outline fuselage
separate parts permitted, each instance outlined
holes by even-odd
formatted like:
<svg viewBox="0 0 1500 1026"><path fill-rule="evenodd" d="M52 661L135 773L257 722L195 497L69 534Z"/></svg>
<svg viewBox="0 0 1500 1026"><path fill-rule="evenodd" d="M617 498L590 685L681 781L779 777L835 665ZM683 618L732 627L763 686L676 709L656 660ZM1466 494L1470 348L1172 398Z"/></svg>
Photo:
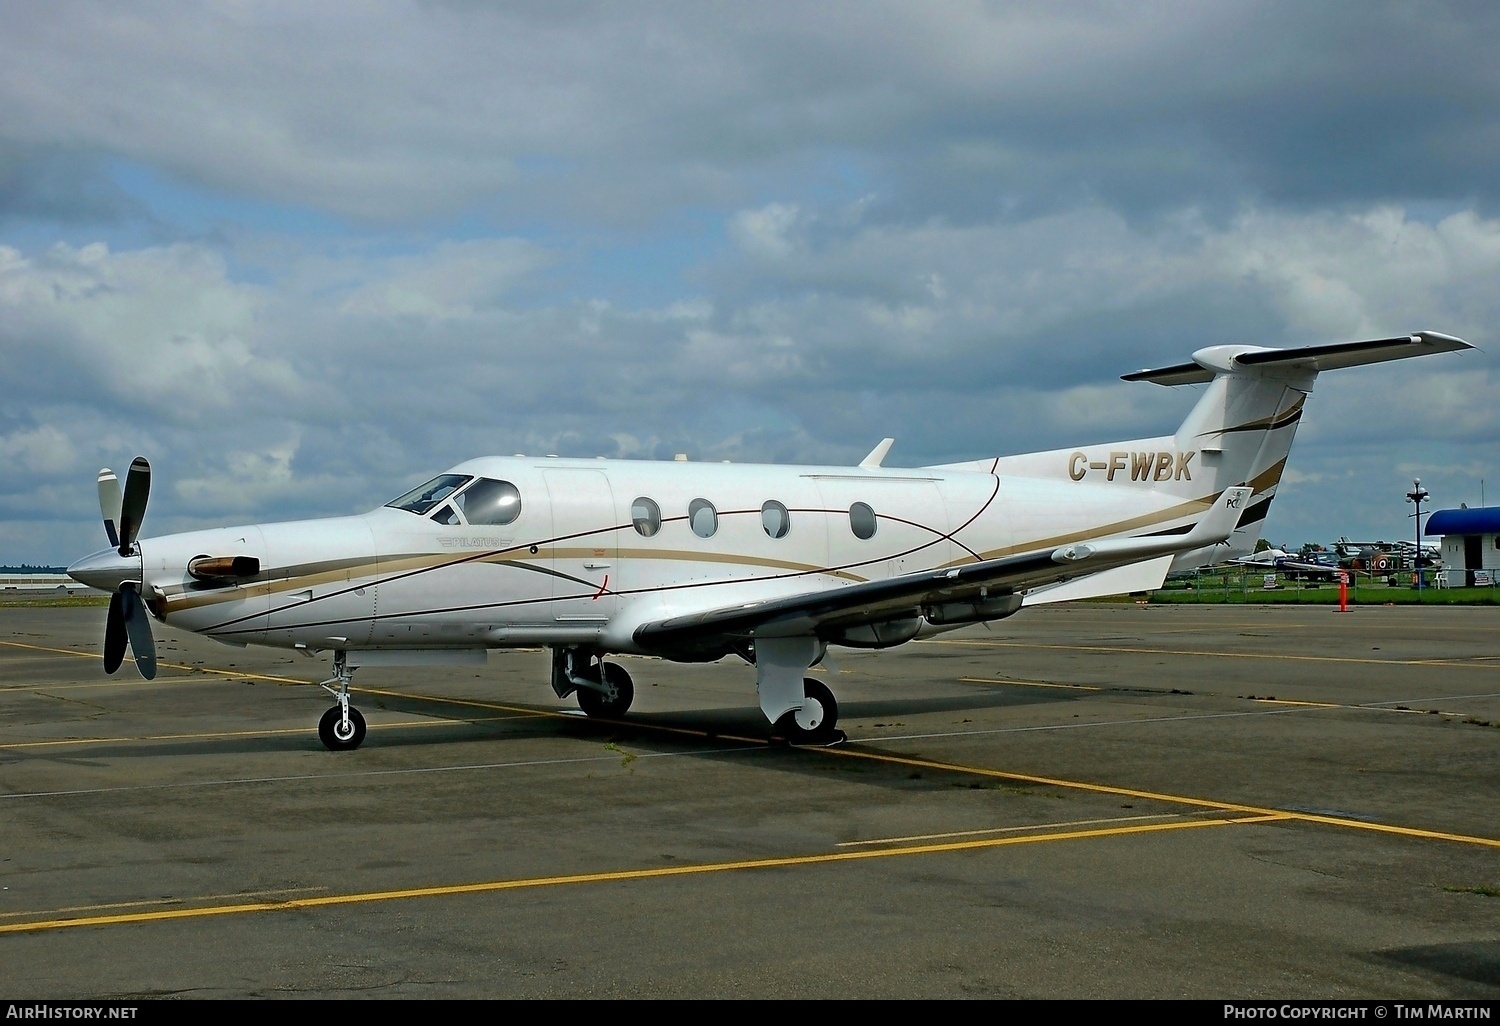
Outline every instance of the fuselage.
<svg viewBox="0 0 1500 1026"><path fill-rule="evenodd" d="M898 469L488 457L462 463L397 502L358 516L203 530L138 542L143 595L158 620L225 641L322 650L437 649L579 644L616 652L638 651L631 634L637 624L678 614L894 577L1102 535L1168 530L1202 512L1214 496L1192 501L1153 490L1147 482L1128 488L942 468ZM196 579L186 568L200 558L253 557L259 572L239 579Z"/></svg>

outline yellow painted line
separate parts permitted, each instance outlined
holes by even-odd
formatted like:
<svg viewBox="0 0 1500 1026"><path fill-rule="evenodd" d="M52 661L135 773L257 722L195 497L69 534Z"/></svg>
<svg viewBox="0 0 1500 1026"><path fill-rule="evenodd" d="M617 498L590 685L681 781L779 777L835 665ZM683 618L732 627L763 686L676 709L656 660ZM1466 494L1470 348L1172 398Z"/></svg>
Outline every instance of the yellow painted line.
<svg viewBox="0 0 1500 1026"><path fill-rule="evenodd" d="M350 686L350 693L395 698L406 701L427 701L500 711L526 716L577 719L570 711L539 709L373 688L362 688ZM285 684L316 686L316 682L234 670L160 662L157 666L235 678L262 680ZM0 641L0 645L64 655L94 659L100 658L99 653L73 649L53 648L16 642ZM85 685L30 685L25 687L41 690L58 690L68 687L94 687L128 686L136 682L125 681L113 684ZM665 733L701 737L705 731L651 725L650 729ZM765 738L750 738L716 732L714 738L765 745ZM592 722L626 725L641 728L640 722L591 717ZM172 682L181 682L184 678L174 678Z"/></svg>
<svg viewBox="0 0 1500 1026"><path fill-rule="evenodd" d="M821 750L829 755L953 773L962 773L1018 782L1044 785L1107 795L1168 803L1254 816L1302 821L1409 837L1451 841L1500 849L1500 839L1376 823L1349 818L1212 800L1080 781L1044 777L879 753L841 746Z"/></svg>
<svg viewBox="0 0 1500 1026"><path fill-rule="evenodd" d="M1405 666L1423 666L1468 667L1494 669L1492 665L1447 659L1376 659L1365 657L1350 657L1299 655L1283 653L1237 652L1218 650L1205 650L1062 644L1045 644L980 640L946 639L933 639L925 644L1022 649L1057 650L1075 652L1099 652L1113 655L1126 654L1194 656L1205 657L1362 664L1392 667Z"/></svg>
<svg viewBox="0 0 1500 1026"><path fill-rule="evenodd" d="M81 657L102 658L99 652L92 653L74 649L55 648L11 641L0 641L0 645L22 649Z"/></svg>
<svg viewBox="0 0 1500 1026"><path fill-rule="evenodd" d="M807 866L871 859L962 852L1033 843L1124 836L1205 827L1264 822L1266 817L1257 816L1243 819L1199 820L999 838L991 838L862 851L849 851L726 862L438 886L189 908L121 913L0 925L0 934L167 921L264 912L303 910L401 900L456 896L573 885L644 880L750 870Z"/></svg>
<svg viewBox="0 0 1500 1026"><path fill-rule="evenodd" d="M127 678L119 679L113 678L90 683L0 685L0 694L16 694L28 692L44 692L48 694L79 690L121 689L135 687L143 683L140 678L133 675L134 679Z"/></svg>
<svg viewBox="0 0 1500 1026"><path fill-rule="evenodd" d="M174 898L163 898L67 907L51 910L50 915L59 915L69 913L99 911L124 908L143 908L151 906L172 905L181 905L184 899ZM258 892L265 895L296 894L328 890L326 886L287 888ZM244 894L201 895L199 900L213 900L229 898L243 898ZM0 913L0 919L11 919L36 913L12 911Z"/></svg>
<svg viewBox="0 0 1500 1026"><path fill-rule="evenodd" d="M957 679L961 682L979 683L1031 687L1092 691L1101 691L1106 689L1101 687L1072 684L1046 683L1034 681L1010 680L969 677L961 677Z"/></svg>
<svg viewBox="0 0 1500 1026"><path fill-rule="evenodd" d="M158 660L158 668L178 669L189 673L201 673L290 684L309 684L310 682L303 680L229 669L221 669L167 662ZM0 645L23 649L95 659L101 658L100 653L69 649L54 648L0 640Z"/></svg>
<svg viewBox="0 0 1500 1026"><path fill-rule="evenodd" d="M1153 815L1101 818L1016 826L870 839L857 841L840 842L836 847L843 848L903 844L918 841L942 840L960 837L978 837L1038 830L1082 826L1093 826L1109 823L1133 823L1168 820L1181 820L1182 813L1166 813Z"/></svg>
<svg viewBox="0 0 1500 1026"><path fill-rule="evenodd" d="M591 723L613 725L664 734L738 742L765 747L769 745L766 737L748 737L722 732L711 732L701 729L673 727L655 723L644 723L638 720L588 716L572 709L542 709L512 706L471 699L450 698L371 688L351 688L350 692L406 700L418 700L513 713L524 716L561 719L573 721L583 720Z"/></svg>
<svg viewBox="0 0 1500 1026"><path fill-rule="evenodd" d="M61 739L52 740L0 743L0 750L45 749L45 748L137 742L166 742L291 735L309 735L313 732L307 727L291 728L267 728L252 730L150 735ZM509 717L491 717L475 719L431 718L367 724L370 731L390 730L400 728L450 726L459 724L501 721Z"/></svg>

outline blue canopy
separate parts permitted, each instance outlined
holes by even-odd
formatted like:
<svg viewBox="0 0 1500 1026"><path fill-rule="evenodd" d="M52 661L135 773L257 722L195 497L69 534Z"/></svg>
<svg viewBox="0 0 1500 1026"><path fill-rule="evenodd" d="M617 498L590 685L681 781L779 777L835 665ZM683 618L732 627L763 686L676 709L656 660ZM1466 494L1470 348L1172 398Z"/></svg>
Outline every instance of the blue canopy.
<svg viewBox="0 0 1500 1026"><path fill-rule="evenodd" d="M1427 535L1475 535L1500 533L1500 507L1487 507L1459 509L1445 509L1434 511L1428 519L1423 533Z"/></svg>

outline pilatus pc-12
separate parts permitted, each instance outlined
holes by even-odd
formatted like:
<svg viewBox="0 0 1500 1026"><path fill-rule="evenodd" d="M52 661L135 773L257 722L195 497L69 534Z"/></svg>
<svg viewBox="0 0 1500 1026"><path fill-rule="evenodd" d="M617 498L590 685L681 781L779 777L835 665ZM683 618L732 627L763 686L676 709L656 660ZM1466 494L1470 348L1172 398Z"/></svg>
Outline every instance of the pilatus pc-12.
<svg viewBox="0 0 1500 1026"><path fill-rule="evenodd" d="M829 686L807 674L831 646L882 648L963 626L1008 617L1026 606L1159 588L1167 573L1250 554L1277 489L1307 396L1321 371L1473 348L1455 337L1420 331L1405 337L1288 349L1226 344L1198 350L1188 363L1125 375L1125 380L1208 386L1175 434L920 468L885 468L888 438L857 466L799 466L487 457L462 462L378 509L357 516L222 528L140 539L152 470L137 457L121 484L109 469L99 475L99 495L110 546L70 566L73 578L112 593L103 642L105 670L118 670L128 646L144 678L157 672L151 619L234 645L264 645L332 654L332 677L321 685L336 699L318 724L328 749L354 749L366 736L365 718L350 703L350 677L359 665L483 662L489 649L545 646L551 650L551 687L594 717L622 717L632 704L633 682L612 654L643 654L692 663L736 655L753 665L759 705L775 733L797 744L837 740L838 706Z"/></svg>

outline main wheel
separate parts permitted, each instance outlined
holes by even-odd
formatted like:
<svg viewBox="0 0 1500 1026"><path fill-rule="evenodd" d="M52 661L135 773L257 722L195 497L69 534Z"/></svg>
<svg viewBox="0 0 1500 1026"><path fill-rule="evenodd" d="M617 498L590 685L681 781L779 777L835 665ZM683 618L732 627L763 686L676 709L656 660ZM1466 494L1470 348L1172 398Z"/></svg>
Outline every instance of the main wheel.
<svg viewBox="0 0 1500 1026"><path fill-rule="evenodd" d="M793 744L826 745L840 740L841 734L836 728L838 717L838 706L830 689L820 680L810 677L804 679L804 704L802 708L785 714L776 724L777 729L786 740Z"/></svg>
<svg viewBox="0 0 1500 1026"><path fill-rule="evenodd" d="M605 690L600 691L587 687L578 687L577 695L580 708L590 717L613 718L623 717L632 704L634 695L633 683L627 671L617 664L600 662ZM597 674L599 670L590 670L590 678Z"/></svg>
<svg viewBox="0 0 1500 1026"><path fill-rule="evenodd" d="M366 722L361 713L351 705L348 711L348 722L345 723L339 705L334 705L325 712L319 722L318 732L321 741L330 751L343 751L357 749L364 739L366 734Z"/></svg>

